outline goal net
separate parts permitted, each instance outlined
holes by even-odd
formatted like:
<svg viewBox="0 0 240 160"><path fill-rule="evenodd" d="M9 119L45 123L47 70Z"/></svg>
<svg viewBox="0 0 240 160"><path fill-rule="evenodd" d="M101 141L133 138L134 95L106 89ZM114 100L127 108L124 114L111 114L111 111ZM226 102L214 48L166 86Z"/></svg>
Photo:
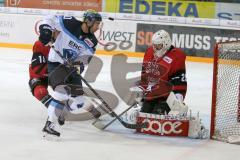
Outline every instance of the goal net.
<svg viewBox="0 0 240 160"><path fill-rule="evenodd" d="M211 128L211 138L231 143L240 143L240 41L235 41L233 42L226 42L218 43L215 48L214 59L213 85L212 96L212 105Z"/></svg>

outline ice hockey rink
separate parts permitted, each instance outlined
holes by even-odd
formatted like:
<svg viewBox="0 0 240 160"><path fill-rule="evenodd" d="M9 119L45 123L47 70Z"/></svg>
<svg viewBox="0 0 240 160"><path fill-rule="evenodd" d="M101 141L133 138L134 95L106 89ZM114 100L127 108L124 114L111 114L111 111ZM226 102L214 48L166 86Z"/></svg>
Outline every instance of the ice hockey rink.
<svg viewBox="0 0 240 160"><path fill-rule="evenodd" d="M62 134L60 141L48 141L43 139L41 130L47 117L46 108L31 95L28 86L28 65L31 59L31 50L6 48L0 48L0 66L1 70L0 87L1 91L0 96L0 160L40 160L45 159L60 160L73 159L92 160L129 160L133 159L140 160L149 160L153 159L158 160L162 159L173 160L220 160L239 159L240 155L240 146L211 140L203 140L184 138L163 137L138 134L131 130L124 128L117 121L105 131L101 131L92 126L91 121L72 122L68 122L61 129ZM188 90L185 102L194 112L200 111L200 115L205 126L209 127L210 120L211 100L212 72L212 64L191 62L187 62L187 68ZM98 56L104 63L101 71L94 83L94 87L116 94L112 86L110 75L110 68L111 56ZM142 58L128 58L129 62L141 62Z"/></svg>

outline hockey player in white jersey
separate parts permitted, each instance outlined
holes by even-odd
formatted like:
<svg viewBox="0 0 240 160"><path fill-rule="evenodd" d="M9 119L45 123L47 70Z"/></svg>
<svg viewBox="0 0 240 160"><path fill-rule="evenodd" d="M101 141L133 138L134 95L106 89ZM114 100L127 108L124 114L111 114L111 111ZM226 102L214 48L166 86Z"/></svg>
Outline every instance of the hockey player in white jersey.
<svg viewBox="0 0 240 160"><path fill-rule="evenodd" d="M56 129L55 127L57 120L60 125L64 125L64 119L62 115L64 107L71 111L82 108L89 112L97 119L101 114L93 105L90 101L86 101L83 95L82 84L81 79L79 75L84 69L84 65L88 64L95 52L98 41L94 34L99 28L102 19L101 15L97 12L93 10L88 10L84 13L83 20L84 21L80 21L75 18L71 16L50 16L46 17L41 25L46 28L50 27L55 35L55 42L53 43L49 53L48 62L49 86L51 86L54 91L50 95L54 98L49 105L48 110L48 118L42 132L60 137L60 133ZM39 38L42 43L48 45L51 43L51 39L47 34L46 36L42 33ZM76 70L76 65L80 66L80 72Z"/></svg>

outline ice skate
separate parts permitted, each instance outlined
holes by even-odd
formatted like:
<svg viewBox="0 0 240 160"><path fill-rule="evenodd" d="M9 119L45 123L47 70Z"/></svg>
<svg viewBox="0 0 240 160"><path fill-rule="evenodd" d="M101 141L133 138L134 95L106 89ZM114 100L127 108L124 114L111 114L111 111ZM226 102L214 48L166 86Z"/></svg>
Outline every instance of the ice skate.
<svg viewBox="0 0 240 160"><path fill-rule="evenodd" d="M48 135L52 135L58 137L60 137L60 133L54 129L55 126L53 122L47 121L46 122L46 123L43 129L41 130L45 133L47 133L43 136L46 137Z"/></svg>

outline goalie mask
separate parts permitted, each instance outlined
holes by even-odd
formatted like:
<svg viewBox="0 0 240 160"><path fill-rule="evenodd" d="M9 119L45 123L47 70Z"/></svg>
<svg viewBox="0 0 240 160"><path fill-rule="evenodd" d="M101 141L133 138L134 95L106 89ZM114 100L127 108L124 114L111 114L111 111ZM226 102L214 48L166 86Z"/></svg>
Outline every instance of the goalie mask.
<svg viewBox="0 0 240 160"><path fill-rule="evenodd" d="M153 34L152 41L152 43L154 51L154 56L159 57L161 57L170 49L172 41L171 43L171 40L170 35L164 30L160 30Z"/></svg>

